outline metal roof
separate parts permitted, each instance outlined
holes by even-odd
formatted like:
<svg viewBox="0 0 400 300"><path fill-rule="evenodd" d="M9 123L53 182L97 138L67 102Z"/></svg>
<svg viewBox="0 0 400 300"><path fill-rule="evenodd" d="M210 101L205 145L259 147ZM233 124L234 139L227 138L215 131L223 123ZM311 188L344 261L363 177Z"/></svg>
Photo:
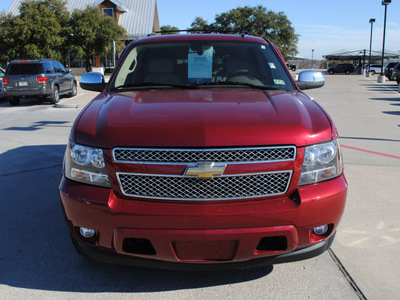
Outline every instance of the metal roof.
<svg viewBox="0 0 400 300"><path fill-rule="evenodd" d="M114 3L121 12L119 19L119 25L125 28L130 39L136 39L145 36L155 30L160 30L157 28L153 28L153 24L158 23L158 16L156 0L108 0L113 3ZM82 10L89 6L97 6L105 1L93 0L64 0L67 10L71 13L76 9ZM13 0L6 14L19 15L19 6L23 0Z"/></svg>
<svg viewBox="0 0 400 300"><path fill-rule="evenodd" d="M352 60L359 59L365 57L369 57L369 50L357 50L351 51L343 49L339 50L327 55L323 55L324 58L328 60ZM400 57L400 52L396 52L388 50L385 50L384 57L384 58L389 59L396 59ZM383 57L382 56L382 51L371 51L371 58L375 58L374 59Z"/></svg>

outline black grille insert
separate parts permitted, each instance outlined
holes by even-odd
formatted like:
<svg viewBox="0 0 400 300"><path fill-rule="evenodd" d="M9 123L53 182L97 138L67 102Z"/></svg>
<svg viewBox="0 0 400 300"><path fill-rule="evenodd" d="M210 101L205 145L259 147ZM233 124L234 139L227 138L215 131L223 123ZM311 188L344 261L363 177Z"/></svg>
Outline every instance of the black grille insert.
<svg viewBox="0 0 400 300"><path fill-rule="evenodd" d="M287 249L287 238L284 236L274 236L272 237L265 237L261 239L256 249L259 251L282 251Z"/></svg>
<svg viewBox="0 0 400 300"><path fill-rule="evenodd" d="M145 239L133 238L125 238L123 242L123 251L127 253L136 254L150 255L154 255L157 253L156 252L152 244L149 240Z"/></svg>

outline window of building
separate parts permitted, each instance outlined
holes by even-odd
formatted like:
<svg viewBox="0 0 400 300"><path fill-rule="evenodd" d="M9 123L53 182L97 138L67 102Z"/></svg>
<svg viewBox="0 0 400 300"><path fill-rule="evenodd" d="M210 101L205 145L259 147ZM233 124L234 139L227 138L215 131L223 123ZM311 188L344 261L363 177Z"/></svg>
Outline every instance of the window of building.
<svg viewBox="0 0 400 300"><path fill-rule="evenodd" d="M112 8L103 8L103 14L107 16L114 17L114 9Z"/></svg>

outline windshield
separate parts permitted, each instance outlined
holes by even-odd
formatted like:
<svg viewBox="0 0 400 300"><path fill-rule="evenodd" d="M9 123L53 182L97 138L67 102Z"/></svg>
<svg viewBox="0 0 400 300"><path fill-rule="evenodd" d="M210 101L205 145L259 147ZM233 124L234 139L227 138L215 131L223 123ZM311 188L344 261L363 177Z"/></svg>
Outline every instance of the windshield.
<svg viewBox="0 0 400 300"><path fill-rule="evenodd" d="M286 90L294 90L293 85L279 60L268 44L249 42L202 41L170 42L141 44L131 49L122 63L110 85L110 91L164 88L206 88L216 86L222 87L271 89Z"/></svg>

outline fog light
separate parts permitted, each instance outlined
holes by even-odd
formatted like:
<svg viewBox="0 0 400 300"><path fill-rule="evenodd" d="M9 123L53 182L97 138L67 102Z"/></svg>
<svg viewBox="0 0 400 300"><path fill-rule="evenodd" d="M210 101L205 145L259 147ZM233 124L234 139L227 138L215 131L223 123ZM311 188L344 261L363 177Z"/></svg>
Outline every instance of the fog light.
<svg viewBox="0 0 400 300"><path fill-rule="evenodd" d="M80 235L84 238L89 239L93 237L94 237L94 236L96 232L95 230L81 227L80 226L79 231Z"/></svg>
<svg viewBox="0 0 400 300"><path fill-rule="evenodd" d="M328 225L325 225L321 226L313 228L313 233L319 236L323 236L324 235L328 232L329 227Z"/></svg>

